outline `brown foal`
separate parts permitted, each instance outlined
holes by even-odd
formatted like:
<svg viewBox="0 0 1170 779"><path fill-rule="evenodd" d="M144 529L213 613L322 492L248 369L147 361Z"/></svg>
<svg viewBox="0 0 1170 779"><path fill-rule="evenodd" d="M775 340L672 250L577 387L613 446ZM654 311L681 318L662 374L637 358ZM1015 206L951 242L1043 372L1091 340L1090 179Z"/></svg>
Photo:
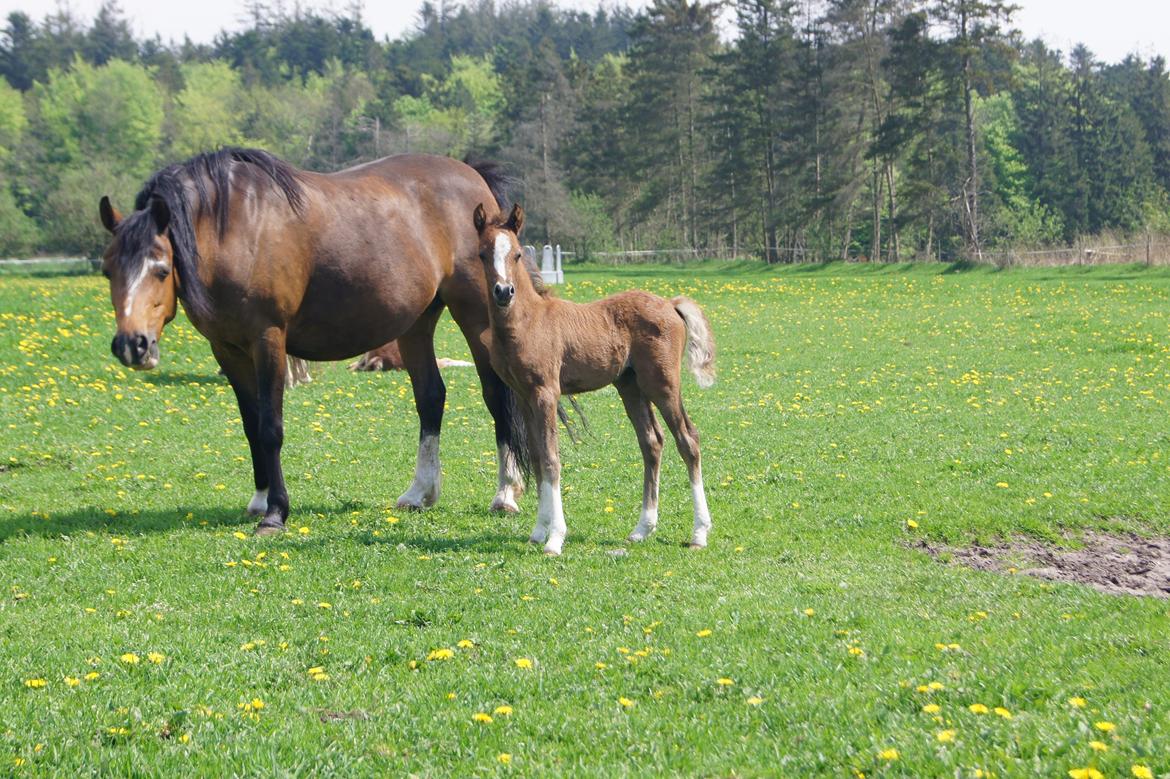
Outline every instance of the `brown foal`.
<svg viewBox="0 0 1170 779"><path fill-rule="evenodd" d="M490 216L481 204L473 213L490 301L488 308L492 338L490 358L493 369L514 391L528 431L530 461L539 478L538 518L529 541L544 545L545 554L560 555L567 530L562 510L557 420L560 395L596 390L613 383L636 431L644 461L643 505L639 521L628 540L641 542L656 529L659 476L663 434L651 405L658 408L688 469L695 514L690 548L705 548L711 524L702 479L698 433L683 407L681 396L681 367L684 357L700 388L714 384L715 343L708 323L696 302L682 296L668 300L643 291L626 292L583 305L554 298L523 261L518 236L523 226L523 211L517 204L506 219Z"/></svg>

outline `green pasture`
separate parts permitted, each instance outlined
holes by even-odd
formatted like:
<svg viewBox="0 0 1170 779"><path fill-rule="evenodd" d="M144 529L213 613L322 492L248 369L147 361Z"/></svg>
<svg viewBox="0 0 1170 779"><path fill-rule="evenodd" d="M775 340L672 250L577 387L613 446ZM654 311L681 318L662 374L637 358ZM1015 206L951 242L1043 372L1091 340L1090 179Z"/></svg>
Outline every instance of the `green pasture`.
<svg viewBox="0 0 1170 779"><path fill-rule="evenodd" d="M488 514L495 478L494 440L473 371L450 369L442 448L445 491L438 507L418 515L393 509L412 473L418 427L405 374L349 374L342 365L314 366L315 381L286 394L284 465L294 510L287 535L254 540L244 509L253 487L234 400L201 338L181 316L165 331L159 370L134 374L111 359L112 309L101 277L0 277L0 775L153 775L980 776L1156 775L1170 773L1170 602L943 565L918 549L919 539L952 546L1021 534L1073 546L1085 529L1165 535L1170 523L1170 271L1123 268L963 271L941 266L765 268L708 264L695 267L572 268L561 294L579 301L634 287L695 297L714 323L719 382L702 392L686 377L683 395L700 434L714 528L708 550L686 550L692 520L685 471L673 449L664 456L659 533L621 555L640 508L641 459L614 391L582 397L591 433L562 451L568 541L561 559L526 545L536 501L528 494L516 518ZM440 326L440 355L461 358L467 351L449 318Z"/></svg>

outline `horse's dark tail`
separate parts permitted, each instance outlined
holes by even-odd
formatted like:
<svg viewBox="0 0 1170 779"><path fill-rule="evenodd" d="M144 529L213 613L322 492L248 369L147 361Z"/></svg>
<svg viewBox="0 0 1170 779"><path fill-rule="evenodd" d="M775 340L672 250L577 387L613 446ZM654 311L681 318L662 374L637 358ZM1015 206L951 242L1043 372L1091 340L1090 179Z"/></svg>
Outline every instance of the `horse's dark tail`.
<svg viewBox="0 0 1170 779"><path fill-rule="evenodd" d="M463 160L481 176L488 186L500 210L506 211L511 207L510 192L519 182L516 177L508 173L502 164L489 160L481 160L468 157Z"/></svg>

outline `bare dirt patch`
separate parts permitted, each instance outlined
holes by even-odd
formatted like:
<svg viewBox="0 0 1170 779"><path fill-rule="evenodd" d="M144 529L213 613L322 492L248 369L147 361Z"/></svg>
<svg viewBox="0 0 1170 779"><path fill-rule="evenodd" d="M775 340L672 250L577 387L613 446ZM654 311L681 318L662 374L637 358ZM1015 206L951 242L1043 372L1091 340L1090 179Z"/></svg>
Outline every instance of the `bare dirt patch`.
<svg viewBox="0 0 1170 779"><path fill-rule="evenodd" d="M1149 538L1090 533L1083 538L1083 547L1074 549L1059 547L1034 540L1019 539L996 546L949 547L922 542L918 546L937 559L963 565L977 570L1022 574L1052 581L1081 583L1109 593L1170 598L1170 538L1161 537Z"/></svg>

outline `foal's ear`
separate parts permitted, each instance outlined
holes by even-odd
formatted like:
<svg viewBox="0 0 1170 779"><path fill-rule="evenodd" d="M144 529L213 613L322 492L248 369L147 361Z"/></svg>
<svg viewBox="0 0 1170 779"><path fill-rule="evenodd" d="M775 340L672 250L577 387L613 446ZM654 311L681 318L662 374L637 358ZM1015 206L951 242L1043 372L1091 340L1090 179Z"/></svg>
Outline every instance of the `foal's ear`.
<svg viewBox="0 0 1170 779"><path fill-rule="evenodd" d="M481 203L476 206L473 215L473 219L475 227L478 233L482 233L486 224L486 213L482 203Z"/></svg>
<svg viewBox="0 0 1170 779"><path fill-rule="evenodd" d="M171 217L170 209L162 199L155 197L150 200L149 205L151 216L156 228L157 233L161 235L165 232L169 224Z"/></svg>
<svg viewBox="0 0 1170 779"><path fill-rule="evenodd" d="M100 218L103 225L109 232L113 233L122 219L121 215L112 205L107 195L100 199L99 208Z"/></svg>
<svg viewBox="0 0 1170 779"><path fill-rule="evenodd" d="M518 236L523 229L524 221L524 211L518 203L513 206L512 210L504 227L514 233Z"/></svg>

